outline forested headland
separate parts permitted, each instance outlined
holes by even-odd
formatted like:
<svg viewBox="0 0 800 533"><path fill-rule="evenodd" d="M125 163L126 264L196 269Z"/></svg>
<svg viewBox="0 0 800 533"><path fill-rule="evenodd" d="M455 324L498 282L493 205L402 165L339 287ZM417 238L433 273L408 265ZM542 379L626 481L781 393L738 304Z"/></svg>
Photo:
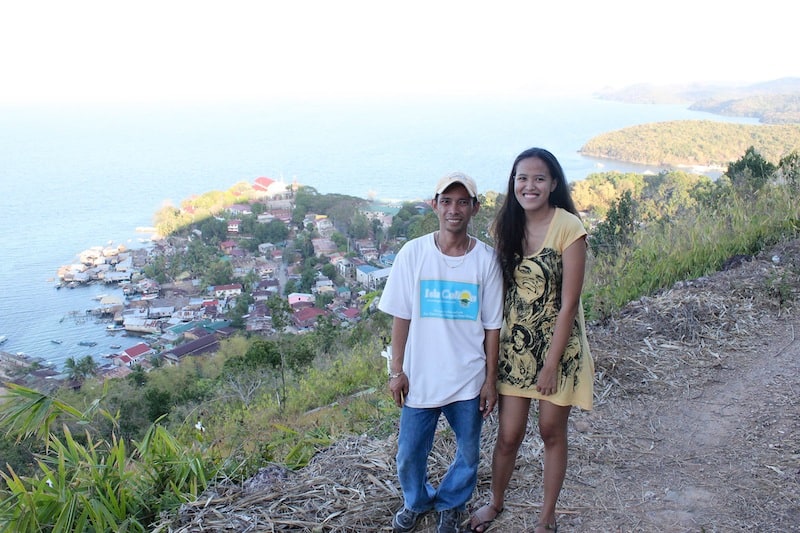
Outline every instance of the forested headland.
<svg viewBox="0 0 800 533"><path fill-rule="evenodd" d="M671 121L638 125L599 135L589 140L579 151L582 155L623 161L645 165L679 168L702 167L722 170L750 147L754 147L763 157L774 164L778 164L782 158L800 149L800 125L749 125L704 121Z"/></svg>
<svg viewBox="0 0 800 533"><path fill-rule="evenodd" d="M727 165L740 157L749 147L753 147L767 160L776 165L785 157L800 149L800 78L786 78L745 86L721 85L662 86L644 84L636 85L617 90L602 91L597 94L598 98L634 103L688 104L690 109L727 116L750 117L759 119L760 124L745 125L705 120L698 121L688 120L643 124L601 134L587 141L579 152L584 155L668 168L696 168L724 170Z"/></svg>

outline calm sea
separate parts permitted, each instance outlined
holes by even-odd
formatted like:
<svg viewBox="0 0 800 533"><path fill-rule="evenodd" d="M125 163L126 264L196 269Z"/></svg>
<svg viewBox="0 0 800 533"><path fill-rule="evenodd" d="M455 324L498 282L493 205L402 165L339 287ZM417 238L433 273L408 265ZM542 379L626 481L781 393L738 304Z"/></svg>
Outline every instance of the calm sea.
<svg viewBox="0 0 800 533"><path fill-rule="evenodd" d="M0 334L9 337L0 350L24 353L60 364L68 357L101 356L112 351L111 345L131 346L139 341L134 337L112 336L86 312L102 294L120 294L110 286L96 285L74 289L55 289L57 267L74 262L78 253L90 247L111 244L139 247L149 235L135 229L154 225L152 215L168 201L177 206L183 198L213 190L225 190L239 181L253 182L259 175L314 187L321 193L341 193L368 198L406 200L429 198L433 182L444 173L458 169L474 176L481 190L502 191L513 159L522 150L535 145L548 148L560 159L570 180L579 180L594 172L612 170L643 172L656 169L580 157L576 151L594 135L640 123L681 119L706 119L754 123L748 119L727 119L673 105L634 105L588 98L500 101L457 100L416 102L342 102L194 107L0 108L0 226L2 230L0 272ZM98 342L94 347L80 346L81 340Z"/></svg>

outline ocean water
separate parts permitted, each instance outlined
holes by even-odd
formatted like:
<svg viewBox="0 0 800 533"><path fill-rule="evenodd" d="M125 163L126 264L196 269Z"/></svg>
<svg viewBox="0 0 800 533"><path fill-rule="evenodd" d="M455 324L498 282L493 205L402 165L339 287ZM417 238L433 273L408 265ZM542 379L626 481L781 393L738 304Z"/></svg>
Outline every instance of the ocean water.
<svg viewBox="0 0 800 533"><path fill-rule="evenodd" d="M341 193L381 200L427 199L437 178L456 169L474 176L481 191L502 191L515 155L532 145L548 148L560 159L569 180L579 180L594 172L614 170L642 172L660 169L581 157L577 152L583 144L597 134L641 123L683 119L699 119L753 123L752 119L731 119L693 111L677 105L639 105L585 98L489 100L460 99L420 101L300 102L199 107L134 107L0 108L0 254L0 334L9 337L0 350L43 358L59 365L68 357L92 356L99 359L118 344L125 348L138 342L139 338L107 335L104 325L87 314L102 294L122 294L112 286L94 285L72 289L55 290L57 268L75 261L78 253L90 247L111 244L139 248L150 234L138 232L136 228L153 226L153 214L167 202L177 206L183 199L212 190L225 190L240 181L252 182L260 176L312 186L322 193ZM97 342L95 347L80 346L81 341Z"/></svg>

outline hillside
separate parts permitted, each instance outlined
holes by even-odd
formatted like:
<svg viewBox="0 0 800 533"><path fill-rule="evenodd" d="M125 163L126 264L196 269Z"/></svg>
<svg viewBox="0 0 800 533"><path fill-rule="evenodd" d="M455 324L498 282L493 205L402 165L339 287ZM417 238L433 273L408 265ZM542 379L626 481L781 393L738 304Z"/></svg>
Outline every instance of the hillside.
<svg viewBox="0 0 800 533"><path fill-rule="evenodd" d="M647 165L678 167L698 166L725 169L729 163L738 160L751 146L767 160L777 165L783 157L800 150L800 125L752 125L721 123L707 120L697 121L680 120L637 125L598 135L586 142L579 151L584 156L612 159Z"/></svg>
<svg viewBox="0 0 800 533"><path fill-rule="evenodd" d="M598 92L596 96L602 99L645 104L690 104L690 109L729 116L753 117L758 119L763 123L779 124L796 123L800 122L800 78L784 78L748 85L718 84L666 85L639 84L617 89L609 89Z"/></svg>
<svg viewBox="0 0 800 533"><path fill-rule="evenodd" d="M769 532L794 530L800 521L800 413L797 407L797 392L800 388L800 322L796 308L800 287L800 240L791 240L751 258L735 258L724 271L699 279L680 283L658 295L633 302L603 324L590 324L589 334L597 369L594 412L573 412L570 424L570 461L560 505L560 531L695 531L716 532L751 529ZM166 518L155 531L182 533L206 531L291 531L358 532L389 531L389 516L402 501L394 469L395 439L382 440L356 435L320 452L307 467L295 473L276 467L265 469L244 484L219 483L192 504L185 505L177 517ZM508 495L506 509L490 531L521 532L534 525L541 493L541 442L534 431L528 433ZM486 500L490 482L490 455L497 426L494 415L484 427L485 444L474 503L480 505ZM452 452L452 441L447 430L440 432L432 459L434 476L442 475ZM418 531L434 531L433 516L428 516Z"/></svg>

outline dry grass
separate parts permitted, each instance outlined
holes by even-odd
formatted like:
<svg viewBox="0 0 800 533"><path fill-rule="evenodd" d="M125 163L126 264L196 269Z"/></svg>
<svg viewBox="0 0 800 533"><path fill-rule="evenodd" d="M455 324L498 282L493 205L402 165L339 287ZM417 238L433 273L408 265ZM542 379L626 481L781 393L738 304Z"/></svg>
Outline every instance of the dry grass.
<svg viewBox="0 0 800 533"><path fill-rule="evenodd" d="M671 290L632 303L606 323L590 325L590 340L596 362L595 409L591 412L574 411L570 423L570 460L560 502L560 531L726 531L754 529L761 531L795 531L800 520L800 346L794 334L800 325L791 299L800 296L800 241L794 240L713 276L675 285ZM390 514L403 502L393 465L397 440L357 436L338 442L315 457L308 467L296 473L272 466L242 485L219 483L197 501L183 506L178 516L165 518L155 531L175 533L273 531L347 532L389 531ZM535 525L541 494L542 445L537 431L534 411L507 496L506 509L490 530L519 533ZM490 456L497 429L494 415L484 427L484 445L474 506L487 501L490 484ZM451 459L454 440L442 424L429 467L434 477L442 475ZM774 285L776 279L783 280L780 289L791 298L779 306ZM417 531L435 531L434 516L428 515Z"/></svg>

